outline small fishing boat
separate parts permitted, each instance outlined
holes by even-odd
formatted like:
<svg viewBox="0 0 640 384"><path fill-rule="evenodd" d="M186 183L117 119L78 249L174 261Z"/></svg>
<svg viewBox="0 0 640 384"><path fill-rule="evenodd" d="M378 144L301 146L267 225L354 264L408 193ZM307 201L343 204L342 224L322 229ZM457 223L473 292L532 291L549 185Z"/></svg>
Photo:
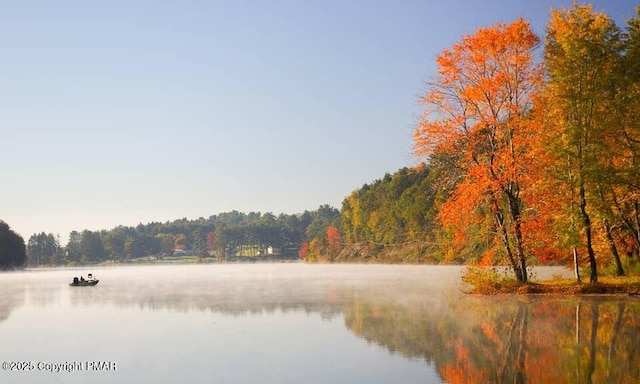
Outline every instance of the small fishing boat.
<svg viewBox="0 0 640 384"><path fill-rule="evenodd" d="M77 276L73 278L73 282L68 285L73 286L94 286L98 284L99 280L94 278L93 274L88 274L88 278L86 280L81 275L80 280Z"/></svg>

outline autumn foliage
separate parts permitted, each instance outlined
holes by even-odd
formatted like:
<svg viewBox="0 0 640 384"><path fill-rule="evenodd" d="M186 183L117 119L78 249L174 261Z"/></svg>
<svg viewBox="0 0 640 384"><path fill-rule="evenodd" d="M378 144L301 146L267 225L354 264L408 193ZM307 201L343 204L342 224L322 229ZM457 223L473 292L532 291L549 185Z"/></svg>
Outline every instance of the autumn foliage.
<svg viewBox="0 0 640 384"><path fill-rule="evenodd" d="M415 152L417 156L430 156L434 154L446 154L456 158L455 166L460 170L462 176L441 208L438 217L445 227L453 231L454 243L467 241L466 233L473 224L485 231L487 240L493 244L485 254L485 259L494 258L496 247L502 250L519 281L527 281L525 256L521 223L525 220L522 197L529 183L531 160L528 156L537 127L530 114L542 82L541 66L534 62L534 51L540 42L526 21L520 19L510 24L500 24L478 30L475 34L467 36L437 57L438 76L428 87L427 93L422 100L425 110L420 123L414 134Z"/></svg>
<svg viewBox="0 0 640 384"><path fill-rule="evenodd" d="M538 60L537 50L541 42L524 19L479 29L463 38L436 58L438 70L421 100L423 113L414 133L414 154L440 170L443 196L437 208L437 218L443 229L442 245L456 252L469 247L469 243L482 244L481 263L510 265L518 282L527 282L527 267L531 260L565 262L572 258L577 270L585 256L589 262L591 283L597 281L597 264L613 262L617 274L624 274L620 254L637 257L640 246L640 126L637 112L640 101L638 63L640 48L640 16L629 20L626 34L619 29L608 15L594 12L592 6L574 4L572 8L552 11L544 43L544 61Z"/></svg>

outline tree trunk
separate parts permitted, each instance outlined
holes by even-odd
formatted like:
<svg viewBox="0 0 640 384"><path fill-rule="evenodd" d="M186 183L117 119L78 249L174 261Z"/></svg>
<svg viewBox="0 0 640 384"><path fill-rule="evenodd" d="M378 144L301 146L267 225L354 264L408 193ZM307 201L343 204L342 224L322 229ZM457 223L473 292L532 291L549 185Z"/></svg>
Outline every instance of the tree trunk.
<svg viewBox="0 0 640 384"><path fill-rule="evenodd" d="M581 284L582 282L580 274L579 265L579 258L578 251L576 247L573 247L574 270L575 276L578 283Z"/></svg>
<svg viewBox="0 0 640 384"><path fill-rule="evenodd" d="M638 200L634 201L634 205L635 227L634 236L636 243L637 248L636 251L636 255L640 257L640 218L639 205Z"/></svg>
<svg viewBox="0 0 640 384"><path fill-rule="evenodd" d="M577 247L574 244L573 249L574 270L576 279L579 284L583 283L582 282L579 267L579 256ZM576 200L575 195L575 191L572 185L571 189L571 219L571 229L573 233L577 233L575 215L573 214L575 207ZM573 185L574 179L571 169L572 164L571 160L571 156L567 156L568 176L569 176L570 184Z"/></svg>
<svg viewBox="0 0 640 384"><path fill-rule="evenodd" d="M594 249L593 248L592 231L590 217L586 209L587 204L584 183L581 183L579 188L580 210L582 216L584 229L585 230L587 251L589 259L591 272L590 273L590 283L597 283L597 266Z"/></svg>
<svg viewBox="0 0 640 384"><path fill-rule="evenodd" d="M611 227L607 219L604 219L603 224L608 244L616 265L616 276L623 276L625 275L618 251L613 238L611 231Z"/></svg>
<svg viewBox="0 0 640 384"><path fill-rule="evenodd" d="M509 243L508 233L506 228L504 224L504 217L502 213L499 208L497 200L493 197L494 214L496 222L504 248L517 280L520 284L524 282L523 274L514 256Z"/></svg>
<svg viewBox="0 0 640 384"><path fill-rule="evenodd" d="M516 244L518 255L519 268L521 273L522 278L522 282L526 283L528 279L526 267L526 258L522 241L521 221L520 212L520 202L519 198L512 193L508 191L506 194L509 201L510 212L512 219L514 223L514 232L516 240Z"/></svg>
<svg viewBox="0 0 640 384"><path fill-rule="evenodd" d="M520 263L520 268L522 275L522 279L524 283L528 282L527 270L526 257L523 246L522 241L522 235L520 222L519 217L515 224L515 232L517 241L517 245L518 255Z"/></svg>
<svg viewBox="0 0 640 384"><path fill-rule="evenodd" d="M521 270L514 256L509 243L508 237L508 233L505 227L503 222L498 225L500 232L500 236L502 242L515 275L518 282L523 284L524 280L523 275ZM496 214L496 221L504 220L497 216Z"/></svg>

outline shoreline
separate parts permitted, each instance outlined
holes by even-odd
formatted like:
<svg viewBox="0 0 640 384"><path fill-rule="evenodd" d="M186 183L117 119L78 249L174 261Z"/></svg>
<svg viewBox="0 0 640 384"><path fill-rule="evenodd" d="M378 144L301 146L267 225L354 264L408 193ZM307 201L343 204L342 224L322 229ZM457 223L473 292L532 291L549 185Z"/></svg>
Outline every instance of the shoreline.
<svg viewBox="0 0 640 384"><path fill-rule="evenodd" d="M595 283L578 283L574 281L570 282L553 280L548 280L523 284L511 283L494 284L480 288L474 287L465 292L466 294L485 295L528 295L535 296L539 295L564 296L640 296L640 282L637 281L637 277L633 277L627 282L608 282L609 279L603 277L602 281Z"/></svg>

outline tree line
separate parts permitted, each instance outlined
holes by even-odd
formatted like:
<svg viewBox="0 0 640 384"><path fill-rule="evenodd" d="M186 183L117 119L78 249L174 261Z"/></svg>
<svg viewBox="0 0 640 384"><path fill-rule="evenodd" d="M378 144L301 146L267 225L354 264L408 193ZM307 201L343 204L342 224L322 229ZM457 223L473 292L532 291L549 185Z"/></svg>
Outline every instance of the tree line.
<svg viewBox="0 0 640 384"><path fill-rule="evenodd" d="M191 255L218 260L248 260L263 256L280 259L302 259L306 261L349 262L409 262L414 263L463 262L468 259L465 255L444 254L438 244L440 233L435 218L438 195L443 193L438 187L439 174L430 163L416 168L404 168L353 191L344 201L341 210L324 204L316 210L297 214L245 213L234 211L191 220L185 218L164 223L156 222L134 226L118 226L109 230L84 230L71 232L66 246L62 246L59 237L42 232L31 236L26 245L26 266L57 266L111 262L124 263L152 257L160 259L175 255Z"/></svg>
<svg viewBox="0 0 640 384"><path fill-rule="evenodd" d="M280 259L297 259L299 249L306 240L324 232L327 225L334 222L339 215L338 210L324 204L314 211L306 211L300 214L281 214L276 216L271 213L254 212L246 213L235 211L217 214L205 219L189 220L185 218L164 223L154 222L133 227L119 226L109 230L92 231L88 230L71 232L66 246L60 246L60 240L52 234L41 233L30 236L26 249L26 261L28 266L55 265L68 265L109 262L118 263L134 261L141 258L153 257L159 259L176 255L183 256L193 255L202 258L212 258L222 261L243 258L254 258L262 256Z"/></svg>

